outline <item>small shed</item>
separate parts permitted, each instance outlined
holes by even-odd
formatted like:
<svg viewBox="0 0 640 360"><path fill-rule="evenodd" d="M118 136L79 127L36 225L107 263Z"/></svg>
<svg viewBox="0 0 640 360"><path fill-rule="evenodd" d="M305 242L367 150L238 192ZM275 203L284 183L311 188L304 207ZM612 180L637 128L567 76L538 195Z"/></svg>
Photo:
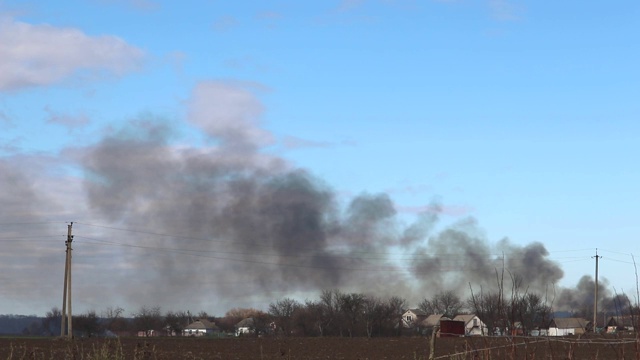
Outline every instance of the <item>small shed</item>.
<svg viewBox="0 0 640 360"><path fill-rule="evenodd" d="M439 337L461 337L465 335L465 325L464 321L444 319L440 320L440 330Z"/></svg>

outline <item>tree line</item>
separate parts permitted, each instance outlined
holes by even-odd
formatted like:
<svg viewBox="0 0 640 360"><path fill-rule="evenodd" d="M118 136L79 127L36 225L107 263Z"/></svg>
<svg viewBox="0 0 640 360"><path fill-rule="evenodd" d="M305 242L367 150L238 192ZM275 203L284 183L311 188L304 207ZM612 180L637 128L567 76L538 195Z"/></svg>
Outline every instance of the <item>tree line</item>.
<svg viewBox="0 0 640 360"><path fill-rule="evenodd" d="M123 335L152 335L180 336L189 324L198 319L204 319L214 323L221 334L235 334L237 323L246 318L253 318L251 333L290 336L384 337L415 333L421 330L419 324L403 322L402 315L408 308L407 300L399 296L383 297L359 293L336 290L323 290L317 299L301 301L286 297L270 303L267 311L250 308L233 308L220 317L211 316L204 311L193 314L188 311L168 311L163 313L160 307L143 306L128 317L124 316L125 310L119 307L110 307L98 314L94 310L72 316L75 335L87 337L106 334ZM416 308L427 314L441 314L450 319L460 314L475 314L484 322L490 335L507 334L517 328L526 335L530 330L546 327L553 316L553 298L529 291L518 278L512 276L510 289L504 289L504 281L499 278L497 290L474 289L470 284L470 296L464 300L452 291L441 291L421 301ZM54 307L45 315L40 324L32 323L23 333L32 335L60 335L61 310ZM630 300L624 296L618 296L616 304L618 313L625 311L633 313ZM588 318L588 308L574 310L575 316Z"/></svg>

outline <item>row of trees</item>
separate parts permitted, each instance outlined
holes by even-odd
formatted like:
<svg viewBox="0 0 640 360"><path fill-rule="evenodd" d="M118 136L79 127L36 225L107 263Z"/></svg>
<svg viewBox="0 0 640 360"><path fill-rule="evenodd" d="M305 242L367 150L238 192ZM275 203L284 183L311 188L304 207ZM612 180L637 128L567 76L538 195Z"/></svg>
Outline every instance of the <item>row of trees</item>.
<svg viewBox="0 0 640 360"><path fill-rule="evenodd" d="M142 307L129 318L124 317L124 309L118 307L105 309L99 316L94 310L74 316L73 325L76 332L86 337L109 332L116 334L133 334L152 331L166 335L180 335L185 327L195 319L206 319L215 323L222 333L234 333L236 324L245 318L252 318L255 333L271 333L283 336L345 336L352 337L397 336L403 332L402 314L408 308L406 299L396 296L385 298L359 293L349 293L338 290L323 290L318 299L301 302L290 298L284 298L270 304L267 312L249 308L237 308L229 310L223 317L213 317L202 311L194 315L187 311L170 311L162 314L160 307ZM472 313L478 316L487 326L491 334L506 334L517 328L525 334L530 330L547 326L552 317L553 299L529 291L519 278L510 274L510 289L505 289L504 274L497 276L497 289L487 290L470 288L471 295L464 301L454 291L442 291L420 301L418 308L428 314L443 314L450 319L459 314ZM32 324L27 331L32 334L59 335L61 316L59 309L53 308L39 324ZM618 296L615 306L619 307L629 302L627 296ZM575 316L586 317L584 313L576 312Z"/></svg>
<svg viewBox="0 0 640 360"><path fill-rule="evenodd" d="M301 303L288 297L270 304L268 314L275 325L276 333L281 335L312 336L368 336L388 336L399 335L402 329L401 318L403 312L406 308L406 300L396 296L384 298L358 293L344 293L337 290L324 290L317 301L309 300Z"/></svg>
<svg viewBox="0 0 640 360"><path fill-rule="evenodd" d="M149 307L143 306L130 318L124 317L125 309L118 307L108 308L99 315L93 310L86 313L74 315L72 320L75 334L88 337L107 334L127 334L131 335L143 332L150 336L150 331L164 332L168 334L181 334L183 329L191 322L192 317L190 313L185 311L175 312L170 311L163 314L160 307ZM60 334L61 320L61 311L55 306L44 317L39 327L32 324L29 329L29 333L54 336ZM205 312L201 312L196 315L200 318L209 318Z"/></svg>

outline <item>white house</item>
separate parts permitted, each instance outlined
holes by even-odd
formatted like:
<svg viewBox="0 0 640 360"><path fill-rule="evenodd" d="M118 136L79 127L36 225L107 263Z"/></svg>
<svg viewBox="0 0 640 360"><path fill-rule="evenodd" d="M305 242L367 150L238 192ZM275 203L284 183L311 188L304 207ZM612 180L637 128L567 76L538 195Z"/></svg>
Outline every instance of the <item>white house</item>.
<svg viewBox="0 0 640 360"><path fill-rule="evenodd" d="M486 325L481 321L479 317L473 314L461 314L463 315L458 315L453 318L454 321L463 321L465 325L465 336L481 336L488 335L488 329Z"/></svg>
<svg viewBox="0 0 640 360"><path fill-rule="evenodd" d="M236 336L239 336L243 334L251 334L255 333L255 322L253 318L246 318L237 323L235 327L236 329Z"/></svg>
<svg viewBox="0 0 640 360"><path fill-rule="evenodd" d="M408 328L413 328L427 318L427 314L423 311L419 309L408 309L403 313L402 317L402 321L403 327Z"/></svg>
<svg viewBox="0 0 640 360"><path fill-rule="evenodd" d="M624 316L614 316L610 317L606 325L607 333L613 333L621 331L635 331L636 325L639 321L637 316L631 316L628 315Z"/></svg>
<svg viewBox="0 0 640 360"><path fill-rule="evenodd" d="M210 335L219 331L218 327L214 323L209 321L205 319L198 319L184 328L182 332L182 336L199 336Z"/></svg>
<svg viewBox="0 0 640 360"><path fill-rule="evenodd" d="M590 326L591 322L581 318L554 318L550 323L548 332L548 336L556 336L577 335L584 334Z"/></svg>

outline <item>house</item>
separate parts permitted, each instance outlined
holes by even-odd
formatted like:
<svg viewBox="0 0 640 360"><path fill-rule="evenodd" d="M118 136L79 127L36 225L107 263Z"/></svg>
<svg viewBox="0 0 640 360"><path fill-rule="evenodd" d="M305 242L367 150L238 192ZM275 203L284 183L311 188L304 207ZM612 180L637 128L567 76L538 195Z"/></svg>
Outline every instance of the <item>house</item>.
<svg viewBox="0 0 640 360"><path fill-rule="evenodd" d="M239 336L245 334L251 334L255 333L256 327L254 318L247 318L242 320L235 325L236 332L236 336Z"/></svg>
<svg viewBox="0 0 640 360"><path fill-rule="evenodd" d="M420 309L408 309L403 313L402 318L402 324L404 328L414 328L420 323L427 318L427 314Z"/></svg>
<svg viewBox="0 0 640 360"><path fill-rule="evenodd" d="M155 337L160 336L160 332L155 330L145 330L141 331L138 331L137 334L138 337Z"/></svg>
<svg viewBox="0 0 640 360"><path fill-rule="evenodd" d="M471 314L461 314L463 315L458 315L454 317L453 321L463 321L465 325L465 336L483 336L488 334L488 330L487 326L483 323L477 315Z"/></svg>
<svg viewBox="0 0 640 360"><path fill-rule="evenodd" d="M606 324L606 331L609 333L613 333L623 331L634 331L637 327L639 321L638 316L633 316L627 315L625 316L614 316L610 317Z"/></svg>
<svg viewBox="0 0 640 360"><path fill-rule="evenodd" d="M450 318L446 317L442 314L433 314L428 316L418 324L419 329L421 330L423 334L429 334L433 331L434 327L439 326L441 320L451 320Z"/></svg>
<svg viewBox="0 0 640 360"><path fill-rule="evenodd" d="M200 336L211 335L215 333L219 332L219 328L212 322L206 319L198 319L184 328L182 332L182 336L194 336L198 337Z"/></svg>
<svg viewBox="0 0 640 360"><path fill-rule="evenodd" d="M550 322L548 332L548 336L555 336L578 335L583 334L587 332L591 327L592 323L582 318L555 318Z"/></svg>

